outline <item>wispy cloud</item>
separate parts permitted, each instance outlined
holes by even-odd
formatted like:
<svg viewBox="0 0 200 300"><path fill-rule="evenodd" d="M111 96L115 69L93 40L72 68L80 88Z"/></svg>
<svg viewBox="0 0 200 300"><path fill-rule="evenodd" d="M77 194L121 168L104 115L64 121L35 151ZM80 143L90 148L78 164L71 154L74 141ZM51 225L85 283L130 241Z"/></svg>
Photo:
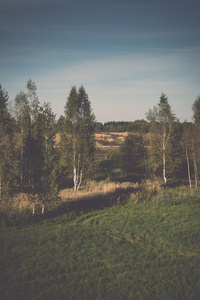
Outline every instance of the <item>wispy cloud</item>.
<svg viewBox="0 0 200 300"><path fill-rule="evenodd" d="M193 86L188 86L186 78L174 78L173 73L178 67L180 62L177 60L177 56L172 56L164 56L147 58L141 57L116 57L110 60L95 60L79 63L72 66L53 71L35 78L41 100L52 102L52 105L58 115L63 113L65 102L70 90L73 85L79 86L83 84L90 97L97 119L103 121L110 120L112 111L112 119L131 120L143 118L148 109L158 103L161 92L165 92L171 99L172 108L178 111L179 117L183 119L190 118L190 114L188 115L188 109L190 109L194 98L190 99L189 94L193 91L195 98L195 90ZM183 112L180 106L180 101L187 107L187 111Z"/></svg>
<svg viewBox="0 0 200 300"><path fill-rule="evenodd" d="M65 102L72 85L84 85L88 93L98 120L131 120L144 117L146 111L158 102L161 92L165 92L168 96L174 110L180 118L189 118L192 102L199 93L199 63L200 55L198 6L197 1L176 0L171 4L155 0L151 1L143 0L138 2L126 0L122 3L118 0L105 1L81 0L2 0L0 14L0 31L1 35L0 58L1 71L0 76L0 82L8 92L12 100L18 91L25 88L26 82L31 75L38 87L38 94L41 101L50 101L54 110L58 115L63 114Z"/></svg>

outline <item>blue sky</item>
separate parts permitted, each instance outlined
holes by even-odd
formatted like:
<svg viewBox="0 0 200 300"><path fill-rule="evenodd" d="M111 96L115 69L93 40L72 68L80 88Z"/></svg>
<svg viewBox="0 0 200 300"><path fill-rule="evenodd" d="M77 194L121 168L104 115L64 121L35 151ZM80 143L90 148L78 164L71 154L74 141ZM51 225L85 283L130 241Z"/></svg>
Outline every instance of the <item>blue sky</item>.
<svg viewBox="0 0 200 300"><path fill-rule="evenodd" d="M35 81L40 102L51 102L52 108L58 117L64 113L64 106L70 90L73 85L79 86L83 84L89 96L97 121L103 122L110 121L133 121L137 119L145 119L145 115L148 110L158 103L162 91L166 94L173 111L181 121L192 119L192 105L200 92L200 20L199 16L200 6L199 0L170 0L166 1L156 0L60 0L1 0L0 19L0 83L8 93L11 101L20 90L26 91L26 83L30 77Z"/></svg>

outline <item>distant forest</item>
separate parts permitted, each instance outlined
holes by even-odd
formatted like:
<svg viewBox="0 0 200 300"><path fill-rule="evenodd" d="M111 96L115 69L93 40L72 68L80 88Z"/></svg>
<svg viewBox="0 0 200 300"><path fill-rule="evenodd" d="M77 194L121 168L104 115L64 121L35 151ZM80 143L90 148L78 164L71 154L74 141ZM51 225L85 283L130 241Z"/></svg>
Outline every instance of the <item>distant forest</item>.
<svg viewBox="0 0 200 300"><path fill-rule="evenodd" d="M111 121L103 123L99 122L95 122L95 131L98 132L141 132L146 133L149 131L150 127L150 122L147 121L143 119L142 120L130 121ZM57 124L57 130L59 131L62 127L65 119L64 116L62 116L58 119Z"/></svg>

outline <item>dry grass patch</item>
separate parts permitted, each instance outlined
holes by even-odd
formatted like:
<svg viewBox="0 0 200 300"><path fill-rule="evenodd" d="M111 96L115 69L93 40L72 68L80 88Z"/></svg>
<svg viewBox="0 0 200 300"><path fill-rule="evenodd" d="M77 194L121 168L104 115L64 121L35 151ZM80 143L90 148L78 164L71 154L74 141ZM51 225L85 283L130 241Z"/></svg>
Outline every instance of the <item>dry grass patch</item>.
<svg viewBox="0 0 200 300"><path fill-rule="evenodd" d="M126 190L131 188L134 189L138 187L138 183L124 182L125 183L108 182L102 181L98 182L92 181L88 181L85 186L81 186L83 187L78 191L74 191L74 189L65 189L61 191L60 190L59 196L63 202L71 201L75 201L83 199L88 198L99 196L106 196L107 194L114 193L118 190Z"/></svg>
<svg viewBox="0 0 200 300"><path fill-rule="evenodd" d="M31 211L33 206L33 202L36 205L42 205L42 200L40 196L36 194L34 195L27 193L18 193L7 202L6 201L1 203L1 208L2 210L6 210L8 209L14 211L18 211L27 210L27 209Z"/></svg>

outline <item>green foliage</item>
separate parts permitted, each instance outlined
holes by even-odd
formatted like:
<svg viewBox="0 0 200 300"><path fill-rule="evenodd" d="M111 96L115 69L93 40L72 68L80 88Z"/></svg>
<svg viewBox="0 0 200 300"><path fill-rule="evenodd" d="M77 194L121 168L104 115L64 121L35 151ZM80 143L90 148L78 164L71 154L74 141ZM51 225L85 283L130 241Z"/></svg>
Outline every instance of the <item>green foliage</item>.
<svg viewBox="0 0 200 300"><path fill-rule="evenodd" d="M174 159L171 155L173 151L172 146L173 146L172 142L174 131L174 127L175 121L177 121L175 116L171 109L171 108L168 102L168 99L165 94L162 93L158 105L151 110L150 108L146 115L148 122L149 120L151 125L150 132L150 139L149 156L150 168L154 175L158 174L156 175L162 176L165 183L167 182L167 178L174 172Z"/></svg>
<svg viewBox="0 0 200 300"><path fill-rule="evenodd" d="M200 283L199 277L200 269L200 260L199 256L200 246L199 232L200 228L200 203L198 193L191 197L185 190L180 198L174 199L175 191L168 190L168 199L160 201L129 205L118 205L89 212L72 212L23 227L10 229L0 232L0 291L2 299L121 299L199 299Z"/></svg>
<svg viewBox="0 0 200 300"><path fill-rule="evenodd" d="M193 107L192 105L193 112L193 116L194 124L192 141L193 155L193 161L195 177L196 187L198 184L199 179L198 176L198 171L200 167L200 133L199 135L200 129L200 96L198 96L194 102Z"/></svg>
<svg viewBox="0 0 200 300"><path fill-rule="evenodd" d="M141 135L129 134L125 139L121 146L120 145L119 156L119 163L122 170L127 173L136 173L140 174L145 171L145 164L146 150L145 148L143 139Z"/></svg>
<svg viewBox="0 0 200 300"><path fill-rule="evenodd" d="M193 119L195 123L196 125L196 123L200 123L200 96L198 96L194 102L192 107L193 113Z"/></svg>
<svg viewBox="0 0 200 300"><path fill-rule="evenodd" d="M29 192L34 193L40 193L44 201L56 198L57 194L57 164L55 149L55 116L52 111L49 103L45 103L42 107L38 101L36 84L30 79L27 83L28 92L27 93L20 92L15 99L15 113L18 127L16 133L19 137L19 142L17 150L18 152L17 158L20 163L20 179L21 191L28 187Z"/></svg>
<svg viewBox="0 0 200 300"><path fill-rule="evenodd" d="M42 173L41 178L42 188L42 192L45 196L45 200L56 199L57 197L58 190L57 183L58 162L57 161L55 149L55 116L52 111L49 103L44 103L42 110L41 118L42 118L40 126L42 127L43 140L42 151L43 160L42 165Z"/></svg>
<svg viewBox="0 0 200 300"><path fill-rule="evenodd" d="M132 122L128 122L120 121L122 122L116 121L106 122L103 124L99 122L96 122L95 126L95 130L98 132L127 132L125 131L132 132L142 132L144 133L149 131L149 122L146 121L142 119L143 120L137 120Z"/></svg>
<svg viewBox="0 0 200 300"><path fill-rule="evenodd" d="M98 162L97 171L94 177L97 180L112 180L116 178L115 170L120 167L119 166L118 160L112 157L107 157L109 158L103 159Z"/></svg>
<svg viewBox="0 0 200 300"><path fill-rule="evenodd" d="M94 140L95 120L95 116L92 112L90 102L83 86L81 86L78 91L77 91L75 86L71 90L65 106L65 113L66 121L64 131L61 136L62 138L61 145L62 143L61 150L62 150L61 155L63 154L65 159L67 152L67 159L70 163L69 167L73 172L74 182L74 186L75 190L78 190L82 181L82 176L85 175L86 176L93 172L95 164L94 161L95 141Z"/></svg>
<svg viewBox="0 0 200 300"><path fill-rule="evenodd" d="M14 158L13 129L13 121L10 114L8 110L8 95L0 84L0 201L7 200L13 191L16 186L16 166Z"/></svg>

